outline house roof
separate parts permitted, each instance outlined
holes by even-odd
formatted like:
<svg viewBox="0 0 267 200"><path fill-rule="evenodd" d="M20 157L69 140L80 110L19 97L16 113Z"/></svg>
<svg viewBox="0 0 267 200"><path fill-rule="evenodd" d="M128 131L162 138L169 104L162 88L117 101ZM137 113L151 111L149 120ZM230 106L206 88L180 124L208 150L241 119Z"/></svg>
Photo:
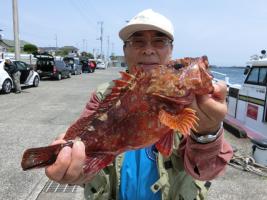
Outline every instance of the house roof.
<svg viewBox="0 0 267 200"><path fill-rule="evenodd" d="M6 44L6 45L10 47L14 47L15 45L15 44L14 40L2 39L1 41ZM22 47L26 44L32 44L32 43L22 40L20 40L20 46Z"/></svg>
<svg viewBox="0 0 267 200"><path fill-rule="evenodd" d="M56 47L39 47L40 50L47 51L56 51L60 48Z"/></svg>
<svg viewBox="0 0 267 200"><path fill-rule="evenodd" d="M64 49L77 50L75 51L79 50L79 49L73 46L64 46L59 49Z"/></svg>

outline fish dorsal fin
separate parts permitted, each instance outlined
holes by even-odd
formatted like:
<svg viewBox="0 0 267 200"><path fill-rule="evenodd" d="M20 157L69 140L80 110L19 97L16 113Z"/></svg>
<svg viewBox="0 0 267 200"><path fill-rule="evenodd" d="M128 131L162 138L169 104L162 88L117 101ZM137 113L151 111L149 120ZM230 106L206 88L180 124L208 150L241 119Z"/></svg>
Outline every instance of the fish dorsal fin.
<svg viewBox="0 0 267 200"><path fill-rule="evenodd" d="M121 74L122 80L129 81L131 81L135 79L135 76L126 72L122 71L118 72Z"/></svg>
<svg viewBox="0 0 267 200"><path fill-rule="evenodd" d="M155 145L157 149L162 155L167 157L171 155L173 147L173 130L170 130L165 136L158 141Z"/></svg>
<svg viewBox="0 0 267 200"><path fill-rule="evenodd" d="M132 86L136 79L136 78L134 75L126 73L127 72L120 72L121 76L121 79L113 80L114 84L115 85L111 88L111 92L107 95L106 96L100 104L98 109L98 113L102 113L106 111L115 104L117 103L121 96L123 96Z"/></svg>
<svg viewBox="0 0 267 200"><path fill-rule="evenodd" d="M160 122L171 129L176 130L182 134L185 135L189 135L190 131L191 128L195 130L195 125L197 125L197 121L198 119L196 115L196 111L190 108L184 108L178 115L174 115L169 113L164 110L160 110L159 114L159 118Z"/></svg>

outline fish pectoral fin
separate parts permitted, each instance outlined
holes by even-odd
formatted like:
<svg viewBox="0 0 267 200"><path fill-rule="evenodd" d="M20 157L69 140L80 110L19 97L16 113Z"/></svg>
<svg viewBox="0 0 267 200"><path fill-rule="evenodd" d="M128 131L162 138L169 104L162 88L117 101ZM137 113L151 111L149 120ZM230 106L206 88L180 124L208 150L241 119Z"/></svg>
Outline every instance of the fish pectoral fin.
<svg viewBox="0 0 267 200"><path fill-rule="evenodd" d="M196 111L190 108L184 108L178 115L174 115L169 113L164 110L160 110L159 114L159 118L160 122L171 129L176 130L182 134L185 135L189 135L191 127L193 130L197 124L198 117L196 115Z"/></svg>
<svg viewBox="0 0 267 200"><path fill-rule="evenodd" d="M89 155L88 155L85 161L84 168L83 166L84 173L86 173L92 175L92 176L96 174L102 169L104 168L109 164L115 159L115 155L108 154L104 154L94 153Z"/></svg>
<svg viewBox="0 0 267 200"><path fill-rule="evenodd" d="M165 136L158 141L155 145L157 149L162 155L167 157L171 155L173 147L173 130L170 130Z"/></svg>

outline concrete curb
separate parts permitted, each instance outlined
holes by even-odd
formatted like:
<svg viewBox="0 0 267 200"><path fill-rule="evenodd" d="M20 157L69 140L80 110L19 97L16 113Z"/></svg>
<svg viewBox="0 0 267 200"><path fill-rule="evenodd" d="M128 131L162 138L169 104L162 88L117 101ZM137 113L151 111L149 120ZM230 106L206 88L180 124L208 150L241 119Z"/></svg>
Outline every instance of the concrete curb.
<svg viewBox="0 0 267 200"><path fill-rule="evenodd" d="M48 180L49 179L45 176L43 176L35 186L32 191L29 195L29 196L26 197L25 200L36 200L42 191L42 189L43 189L45 185Z"/></svg>

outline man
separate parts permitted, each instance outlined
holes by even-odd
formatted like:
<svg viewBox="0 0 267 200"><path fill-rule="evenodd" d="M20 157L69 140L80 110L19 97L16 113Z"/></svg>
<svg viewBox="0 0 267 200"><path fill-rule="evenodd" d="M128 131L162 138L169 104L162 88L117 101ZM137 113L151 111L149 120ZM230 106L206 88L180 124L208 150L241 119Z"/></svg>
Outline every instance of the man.
<svg viewBox="0 0 267 200"><path fill-rule="evenodd" d="M233 153L231 147L227 144L223 138L223 129L221 124L227 110L225 101L226 91L226 85L221 83L214 85L215 89L213 95L196 96L191 107L196 110L199 118L199 125L196 132L192 132L190 137L183 138L177 133L174 143L174 149L172 154L169 158L165 158L156 150L154 145L146 148L134 151L130 151L118 156L113 164L100 171L93 179L83 174L83 166L85 159L85 148L82 142L76 142L72 148L67 147L63 148L59 154L55 163L46 169L46 173L49 178L61 183L77 184L85 186L85 199L92 199L181 199L186 200L201 199L205 199L207 190L211 184L206 180L211 180L222 172ZM119 36L123 40L124 44L123 48L127 64L129 67L129 73L133 72L131 66L137 66L152 67L159 64L167 64L171 57L173 47L172 43L174 38L172 23L165 17L151 10L145 10L136 16L120 31ZM103 99L109 86L104 85L99 87L96 94L99 99ZM52 144L65 142L62 136ZM92 106L97 102L91 101ZM203 180L198 181L194 179Z"/></svg>
<svg viewBox="0 0 267 200"><path fill-rule="evenodd" d="M16 94L21 93L21 89L20 80L21 73L18 69L16 65L12 63L13 62L9 59L6 59L5 62L5 69L10 75L12 79L15 86L15 92Z"/></svg>

